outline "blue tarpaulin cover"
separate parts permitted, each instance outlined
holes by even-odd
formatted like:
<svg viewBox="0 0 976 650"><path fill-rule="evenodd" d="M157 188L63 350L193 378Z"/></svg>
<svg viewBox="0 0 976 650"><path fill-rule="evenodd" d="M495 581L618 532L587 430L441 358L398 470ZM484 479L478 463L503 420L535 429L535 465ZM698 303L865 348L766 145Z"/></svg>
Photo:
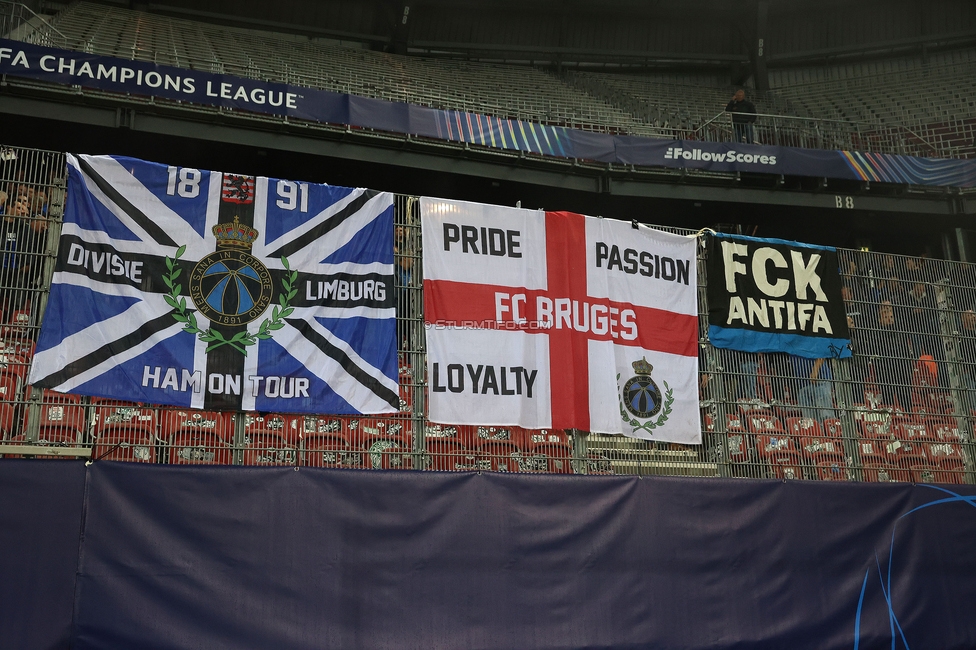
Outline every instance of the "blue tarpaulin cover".
<svg viewBox="0 0 976 650"><path fill-rule="evenodd" d="M9 647L66 647L75 598L71 648L460 648L697 647L706 648L971 648L975 646L976 558L970 546L976 530L973 487L669 477L594 477L277 468L187 467L98 462L89 468L85 495L82 464L0 460L3 508L0 638L26 640ZM44 621L32 614L43 601L49 613ZM82 542L77 544L83 502L85 515Z"/></svg>

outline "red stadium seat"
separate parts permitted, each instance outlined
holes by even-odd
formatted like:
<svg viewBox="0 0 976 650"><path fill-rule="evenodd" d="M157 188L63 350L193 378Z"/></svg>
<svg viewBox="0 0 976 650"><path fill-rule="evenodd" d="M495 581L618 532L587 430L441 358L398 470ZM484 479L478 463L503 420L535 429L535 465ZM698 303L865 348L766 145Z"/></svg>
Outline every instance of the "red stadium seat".
<svg viewBox="0 0 976 650"><path fill-rule="evenodd" d="M141 432L153 438L158 435L158 416L155 408L134 403L96 398L92 400L93 413L92 434L95 438L100 438L115 430L123 430L135 432Z"/></svg>
<svg viewBox="0 0 976 650"><path fill-rule="evenodd" d="M783 405L775 405L772 410L774 415L782 422L786 424L789 420L803 418L802 410L797 406L790 404Z"/></svg>
<svg viewBox="0 0 976 650"><path fill-rule="evenodd" d="M888 441L865 439L857 441L857 445L860 458L861 464L865 466L887 466L892 459L892 457L886 449Z"/></svg>
<svg viewBox="0 0 976 650"><path fill-rule="evenodd" d="M411 465L411 460L409 456L409 448L402 447L396 439L378 438L371 440L367 439L363 446L364 467L371 469L408 469Z"/></svg>
<svg viewBox="0 0 976 650"><path fill-rule="evenodd" d="M92 460L108 460L149 463L156 462L155 440L142 431L127 431L122 429L109 432L96 440L92 453Z"/></svg>
<svg viewBox="0 0 976 650"><path fill-rule="evenodd" d="M573 450L568 434L562 429L547 429L529 430L518 427L513 427L512 435L521 444L528 466L536 471L541 471L570 474L574 472L572 464Z"/></svg>
<svg viewBox="0 0 976 650"><path fill-rule="evenodd" d="M427 438L426 443L427 455L427 469L436 470L474 470L478 469L476 453L468 450L457 440L449 438Z"/></svg>
<svg viewBox="0 0 976 650"><path fill-rule="evenodd" d="M310 416L306 415L301 420L301 431L300 435L308 436L317 435L338 436L348 440L347 435L346 420L336 416Z"/></svg>
<svg viewBox="0 0 976 650"><path fill-rule="evenodd" d="M348 440L339 433L332 434L328 433L303 434L300 449L300 464L308 466L319 467L361 468L363 464L363 456L361 451L351 445Z"/></svg>
<svg viewBox="0 0 976 650"><path fill-rule="evenodd" d="M201 432L211 434L227 445L233 444L234 439L235 423L233 414L210 411L190 409L166 409L160 413L160 437L164 440L171 440L177 433L192 432Z"/></svg>
<svg viewBox="0 0 976 650"><path fill-rule="evenodd" d="M815 463L816 473L820 480L841 481L845 481L850 480L850 472L845 462L840 460L820 460Z"/></svg>
<svg viewBox="0 0 976 650"><path fill-rule="evenodd" d="M769 466L772 477L782 479L798 479L803 478L803 464L802 459L799 453L792 451L775 451L762 456Z"/></svg>
<svg viewBox="0 0 976 650"><path fill-rule="evenodd" d="M347 418L346 425L349 437L364 447L369 447L373 440L390 440L396 442L399 447L409 448L409 428L404 425L409 425L409 420L397 418L371 417L364 416L356 418Z"/></svg>
<svg viewBox="0 0 976 650"><path fill-rule="evenodd" d="M758 414L762 413L772 415L772 411L769 404L755 399L741 398L736 401L736 405L739 412L743 414Z"/></svg>
<svg viewBox="0 0 976 650"><path fill-rule="evenodd" d="M78 396L53 392L45 389L42 394L42 401L39 405L38 414L38 441L44 440L74 445L84 442L84 437L86 413ZM25 428L31 425L28 421L32 411L28 408L25 420Z"/></svg>
<svg viewBox="0 0 976 650"><path fill-rule="evenodd" d="M297 445L301 431L304 425L304 417L295 415L244 413L244 433L245 437L251 434L274 434L291 443ZM235 422L241 414L234 414Z"/></svg>
<svg viewBox="0 0 976 650"><path fill-rule="evenodd" d="M823 435L827 437L836 438L841 438L843 435L842 422L838 419L824 419L822 426Z"/></svg>
<svg viewBox="0 0 976 650"><path fill-rule="evenodd" d="M929 460L925 453L923 442L917 440L913 441L896 440L887 444L886 448L889 454L894 458L894 462L899 467L908 469L917 466L928 466Z"/></svg>
<svg viewBox="0 0 976 650"><path fill-rule="evenodd" d="M13 403L18 401L20 394L19 388L20 384L19 378L13 375L0 371L0 401Z"/></svg>
<svg viewBox="0 0 976 650"><path fill-rule="evenodd" d="M961 484L965 483L965 461L961 447L958 443L944 442L927 442L922 445L927 461L917 463L911 466L915 482Z"/></svg>
<svg viewBox="0 0 976 650"><path fill-rule="evenodd" d="M894 420L894 433L896 438L903 441L924 440L931 439L925 423L910 416L897 416Z"/></svg>
<svg viewBox="0 0 976 650"><path fill-rule="evenodd" d="M299 425L302 420L301 416L269 414L245 413L244 418L244 434L243 465L296 465L298 460L297 453L299 442Z"/></svg>
<svg viewBox="0 0 976 650"><path fill-rule="evenodd" d="M963 471L965 461L961 445L953 442L925 442L923 445L926 456L930 462L936 465L955 468Z"/></svg>
<svg viewBox="0 0 976 650"><path fill-rule="evenodd" d="M212 432L203 430L183 430L172 433L168 441L169 445L169 464L230 464L232 460L232 450L223 439Z"/></svg>
<svg viewBox="0 0 976 650"><path fill-rule="evenodd" d="M787 434L783 431L772 434L764 434L756 436L756 444L757 454L761 457L765 457L775 453L781 453L783 452L800 454L800 450L797 445L797 439Z"/></svg>
<svg viewBox="0 0 976 650"><path fill-rule="evenodd" d="M13 406L4 402L0 402L0 440L8 438L14 435L14 427L15 411Z"/></svg>
<svg viewBox="0 0 976 650"><path fill-rule="evenodd" d="M8 345L0 353L0 373L16 378L16 394L19 395L27 384L28 373L30 364L30 357L24 355L20 348L16 348ZM16 398L5 398L8 402Z"/></svg>
<svg viewBox="0 0 976 650"><path fill-rule="evenodd" d="M232 460L232 446L234 437L234 423L232 414L210 411L174 409L163 411L160 418L160 436L169 444L169 463L174 464L230 464Z"/></svg>
<svg viewBox="0 0 976 650"><path fill-rule="evenodd" d="M746 430L745 425L745 418L741 413L735 412L729 412L726 417L726 432L743 432Z"/></svg>
<svg viewBox="0 0 976 650"><path fill-rule="evenodd" d="M415 388L414 383L415 381L413 369L408 365L404 365L399 368L399 402L400 400L399 411L402 413L413 413L413 395Z"/></svg>
<svg viewBox="0 0 976 650"><path fill-rule="evenodd" d="M426 426L425 431L426 450L428 455L425 462L428 469L453 470L466 470L479 469L477 450L478 439L475 427L464 425L450 425L431 423Z"/></svg>
<svg viewBox="0 0 976 650"><path fill-rule="evenodd" d="M500 440L513 442L518 445L522 444L523 440L520 436L520 427L476 427L464 425L459 425L457 428L460 440L470 448L476 447L484 441L489 440Z"/></svg>
<svg viewBox="0 0 976 650"><path fill-rule="evenodd" d="M574 473L572 462L573 454L572 446L565 443L550 443L535 446L527 453L525 462L536 471L542 471L552 473L570 474Z"/></svg>
<svg viewBox="0 0 976 650"><path fill-rule="evenodd" d="M503 472L521 472L525 466L526 471L530 471L520 447L511 440L492 439L480 440L477 448L479 469Z"/></svg>
<svg viewBox="0 0 976 650"><path fill-rule="evenodd" d="M35 348L35 342L29 339L11 338L0 338L0 354L4 354L9 356L18 357L26 364L29 364L33 356Z"/></svg>
<svg viewBox="0 0 976 650"><path fill-rule="evenodd" d="M570 439L568 435L564 430L558 429L524 429L520 427L512 427L513 438L517 440L521 440L521 447L529 449L537 446L555 443L556 444L570 444Z"/></svg>
<svg viewBox="0 0 976 650"><path fill-rule="evenodd" d="M244 438L243 461L245 465L295 465L298 460L299 425L303 423L300 415L262 415L258 413L245 413L233 417L244 417Z"/></svg>
<svg viewBox="0 0 976 650"><path fill-rule="evenodd" d="M543 455L547 459L548 471L551 473L566 474L572 474L576 471L573 466L573 450L571 445L563 443L551 443L547 445L534 448L533 454L537 460Z"/></svg>
<svg viewBox="0 0 976 650"><path fill-rule="evenodd" d="M768 412L750 412L745 415L745 417L749 431L758 434L780 434L787 433L779 419Z"/></svg>
<svg viewBox="0 0 976 650"><path fill-rule="evenodd" d="M17 445L27 445L43 447L77 448L82 446L78 440L76 430L52 428L47 430L41 429L36 440L29 440L27 434L20 434L12 437L4 444ZM32 457L44 460L63 459L72 460L80 457L76 455L55 455L39 453ZM6 458L20 458L25 457L18 454L6 454ZM0 455L3 455L4 445L0 443Z"/></svg>
<svg viewBox="0 0 976 650"><path fill-rule="evenodd" d="M475 428L467 425L448 425L444 424L428 423L425 428L425 439L448 439L455 440L467 447L477 440L477 436L475 432Z"/></svg>
<svg viewBox="0 0 976 650"><path fill-rule="evenodd" d="M28 305L23 309L16 310L12 312L8 322L3 328L3 335L6 337L29 339L33 337L35 329L30 306Z"/></svg>
<svg viewBox="0 0 976 650"><path fill-rule="evenodd" d="M807 436L799 439L799 444L805 456L814 464L818 464L824 461L845 464L845 454L843 444L841 439L822 437Z"/></svg>
<svg viewBox="0 0 976 650"><path fill-rule="evenodd" d="M966 437L963 431L959 427L955 419L951 418L928 418L925 422L930 435L929 439L935 441L958 443L966 442Z"/></svg>
<svg viewBox="0 0 976 650"><path fill-rule="evenodd" d="M715 432L715 418L713 414L703 409L701 413L701 417L702 427L704 431L709 432Z"/></svg>
<svg viewBox="0 0 976 650"><path fill-rule="evenodd" d="M892 466L886 464L874 465L865 464L862 470L863 480L869 482L893 482L897 481L904 482L908 482L912 481L911 472L905 469Z"/></svg>
<svg viewBox="0 0 976 650"><path fill-rule="evenodd" d="M819 437L823 435L819 422L813 418L801 417L794 417L786 420L786 428L789 433L797 437Z"/></svg>
<svg viewBox="0 0 976 650"><path fill-rule="evenodd" d="M258 432L245 435L245 443L242 456L244 465L272 466L277 465L297 465L297 444L288 440L281 436L273 433Z"/></svg>
<svg viewBox="0 0 976 650"><path fill-rule="evenodd" d="M893 434L892 418L890 414L881 412L872 412L870 417L861 417L856 419L860 429L861 437L869 439L889 439Z"/></svg>
<svg viewBox="0 0 976 650"><path fill-rule="evenodd" d="M726 434L728 457L728 461L734 463L745 463L751 461L752 436L744 433L735 433L731 432Z"/></svg>

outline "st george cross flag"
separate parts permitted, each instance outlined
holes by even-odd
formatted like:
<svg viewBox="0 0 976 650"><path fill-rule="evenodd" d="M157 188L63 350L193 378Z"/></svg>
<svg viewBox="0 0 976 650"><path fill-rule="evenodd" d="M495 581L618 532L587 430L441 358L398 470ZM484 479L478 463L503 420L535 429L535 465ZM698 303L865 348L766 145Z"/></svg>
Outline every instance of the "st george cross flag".
<svg viewBox="0 0 976 650"><path fill-rule="evenodd" d="M123 157L68 155L68 196L52 288L30 376L32 384L63 392L194 408L342 414L395 412L399 407L393 279L393 200L389 193L161 165Z"/></svg>
<svg viewBox="0 0 976 650"><path fill-rule="evenodd" d="M562 212L549 212L422 198L421 207L424 247L425 322L428 351L429 418L435 422L571 429L682 443L701 443L697 387L698 345L696 239L621 222Z"/></svg>

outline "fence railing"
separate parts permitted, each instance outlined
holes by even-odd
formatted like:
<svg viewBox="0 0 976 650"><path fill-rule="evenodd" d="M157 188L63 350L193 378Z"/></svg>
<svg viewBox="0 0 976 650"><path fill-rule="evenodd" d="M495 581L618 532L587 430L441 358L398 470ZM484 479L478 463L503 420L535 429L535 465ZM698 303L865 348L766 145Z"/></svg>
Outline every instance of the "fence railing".
<svg viewBox="0 0 976 650"><path fill-rule="evenodd" d="M38 14L41 2L12 2L8 0L0 0L0 37L15 40L19 40L53 47L68 48L68 38L58 30L50 25L45 18Z"/></svg>
<svg viewBox="0 0 976 650"><path fill-rule="evenodd" d="M701 445L685 446L568 430L525 430L517 427L469 426L431 422L426 418L422 248L417 197L398 195L395 202L395 280L401 412L385 417L211 412L59 394L29 386L27 377L52 277L65 194L65 162L63 153L0 146L0 311L0 457L69 457L174 464L305 465L346 468L544 472L587 474L659 474L826 480L975 482L973 432L976 412L976 267L964 263L848 250L840 250L844 302L852 332L854 358L815 362L783 354L753 354L713 348L708 341L705 260L699 259Z"/></svg>
<svg viewBox="0 0 976 650"><path fill-rule="evenodd" d="M694 129L675 129L675 138L682 139L721 142L738 142L817 149L845 150L930 157L951 157L964 158L976 154L976 144L972 139L974 124L962 121L953 129L940 124L937 133L924 133L928 128L918 127L913 129L906 126L766 114L736 114L721 112ZM734 118L743 120L753 118L752 122L733 122Z"/></svg>

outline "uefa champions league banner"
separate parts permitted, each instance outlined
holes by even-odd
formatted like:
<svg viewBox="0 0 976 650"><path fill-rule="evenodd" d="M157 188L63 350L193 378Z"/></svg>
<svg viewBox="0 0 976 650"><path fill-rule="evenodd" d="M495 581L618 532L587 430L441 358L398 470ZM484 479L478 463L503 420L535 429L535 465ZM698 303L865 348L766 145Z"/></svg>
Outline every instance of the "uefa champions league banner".
<svg viewBox="0 0 976 650"><path fill-rule="evenodd" d="M643 226L563 212L548 212L424 198L421 202L430 420L473 425L516 425L528 428L575 429L681 443L701 443L697 379L698 324L695 238L666 233Z"/></svg>
<svg viewBox="0 0 976 650"><path fill-rule="evenodd" d="M712 233L709 239L707 264L709 317L709 340L716 347L751 352L783 352L807 358L845 358L851 356L850 339L841 291L841 284L836 249L789 241Z"/></svg>
<svg viewBox="0 0 976 650"><path fill-rule="evenodd" d="M399 407L393 280L393 196L388 193L163 165L129 158L68 154L68 199L52 285L29 382L58 391L133 401L196 408L342 414L395 412Z"/></svg>
<svg viewBox="0 0 976 650"><path fill-rule="evenodd" d="M499 149L608 163L728 172L747 172L845 179L889 183L963 187L976 187L976 161L930 158L852 151L831 151L778 146L680 140L604 134L456 110L444 110L293 85L48 47L0 38L0 74L139 96L145 96L323 123L346 125Z"/></svg>

